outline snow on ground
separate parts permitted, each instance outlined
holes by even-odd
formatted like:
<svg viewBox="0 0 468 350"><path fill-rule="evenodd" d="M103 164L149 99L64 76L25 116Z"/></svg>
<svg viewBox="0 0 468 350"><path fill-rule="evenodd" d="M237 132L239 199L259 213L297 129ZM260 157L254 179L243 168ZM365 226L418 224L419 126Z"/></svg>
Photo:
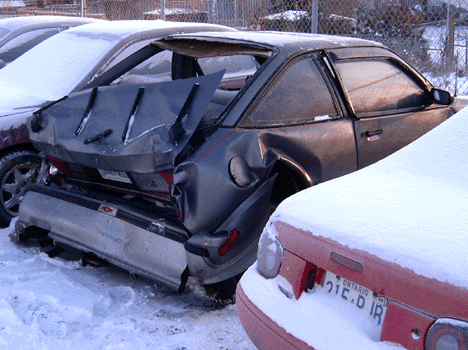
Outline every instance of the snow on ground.
<svg viewBox="0 0 468 350"><path fill-rule="evenodd" d="M235 304L223 308L207 298L202 288L194 281L189 281L188 291L180 294L147 280L133 278L126 272L105 267L83 267L79 262L60 258L49 258L36 243L12 244L7 235L12 231L12 226L0 231L0 349L30 350L93 349L166 349L170 350L213 349L226 350L255 349L238 320Z"/></svg>

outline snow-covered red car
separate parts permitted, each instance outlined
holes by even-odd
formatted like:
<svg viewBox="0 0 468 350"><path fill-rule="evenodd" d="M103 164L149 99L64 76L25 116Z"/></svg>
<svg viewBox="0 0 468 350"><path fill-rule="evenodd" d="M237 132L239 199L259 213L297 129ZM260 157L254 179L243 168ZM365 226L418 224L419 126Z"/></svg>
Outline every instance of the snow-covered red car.
<svg viewBox="0 0 468 350"><path fill-rule="evenodd" d="M468 203L468 108L458 114L413 143L381 161L359 171L300 192L281 203L267 224L260 239L257 262L243 275L237 290L237 309L243 328L259 349L366 349L456 350L468 348L468 280L466 272L468 261L467 207Z"/></svg>
<svg viewBox="0 0 468 350"><path fill-rule="evenodd" d="M305 34L227 31L223 32L172 35L152 42L141 56L154 54L153 64L140 66L137 53L122 62L136 67L120 78L135 84L105 86L105 76L98 79L92 89L76 93L35 113L28 123L31 141L44 156L41 181L47 184L32 188L25 196L16 225L15 241L36 233L48 235L55 242L71 245L141 275L165 282L179 290L183 289L189 276L197 277L203 285L214 286L232 297L238 277L255 261L259 236L273 209L285 198L301 189L349 173L383 158L411 142L452 116L460 107L450 93L435 88L421 75L383 45L361 39Z"/></svg>

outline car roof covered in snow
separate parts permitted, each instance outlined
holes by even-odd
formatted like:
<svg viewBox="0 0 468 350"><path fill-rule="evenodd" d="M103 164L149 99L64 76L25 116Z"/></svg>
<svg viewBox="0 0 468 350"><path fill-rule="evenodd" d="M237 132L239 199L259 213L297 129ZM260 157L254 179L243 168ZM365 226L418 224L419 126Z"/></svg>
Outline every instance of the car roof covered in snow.
<svg viewBox="0 0 468 350"><path fill-rule="evenodd" d="M0 27L10 30L15 30L21 28L27 28L29 29L47 27L51 25L76 25L84 23L90 23L99 21L101 20L90 18L75 17L67 16L25 16L23 17L16 17L0 19Z"/></svg>

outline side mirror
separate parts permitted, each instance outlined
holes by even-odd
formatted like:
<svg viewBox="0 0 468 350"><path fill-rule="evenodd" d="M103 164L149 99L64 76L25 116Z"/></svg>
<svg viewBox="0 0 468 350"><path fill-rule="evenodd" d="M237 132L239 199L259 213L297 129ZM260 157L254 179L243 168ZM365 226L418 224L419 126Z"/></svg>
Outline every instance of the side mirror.
<svg viewBox="0 0 468 350"><path fill-rule="evenodd" d="M434 88L431 90L433 102L438 104L445 105L449 105L453 103L454 99L454 95L451 93L447 91L440 89Z"/></svg>
<svg viewBox="0 0 468 350"><path fill-rule="evenodd" d="M0 59L0 69L4 68L6 65L5 61L4 61Z"/></svg>

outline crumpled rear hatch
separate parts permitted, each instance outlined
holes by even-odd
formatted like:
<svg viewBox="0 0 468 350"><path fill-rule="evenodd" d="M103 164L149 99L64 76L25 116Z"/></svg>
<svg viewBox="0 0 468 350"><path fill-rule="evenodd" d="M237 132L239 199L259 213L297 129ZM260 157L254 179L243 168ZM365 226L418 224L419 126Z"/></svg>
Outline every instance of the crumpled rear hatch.
<svg viewBox="0 0 468 350"><path fill-rule="evenodd" d="M118 172L126 172L146 174L172 169L177 156L187 143L199 124L215 91L225 72L221 72L193 78L149 84L110 86L96 88L73 94L37 112L28 122L30 138L35 147L48 156L67 162L87 167Z"/></svg>

